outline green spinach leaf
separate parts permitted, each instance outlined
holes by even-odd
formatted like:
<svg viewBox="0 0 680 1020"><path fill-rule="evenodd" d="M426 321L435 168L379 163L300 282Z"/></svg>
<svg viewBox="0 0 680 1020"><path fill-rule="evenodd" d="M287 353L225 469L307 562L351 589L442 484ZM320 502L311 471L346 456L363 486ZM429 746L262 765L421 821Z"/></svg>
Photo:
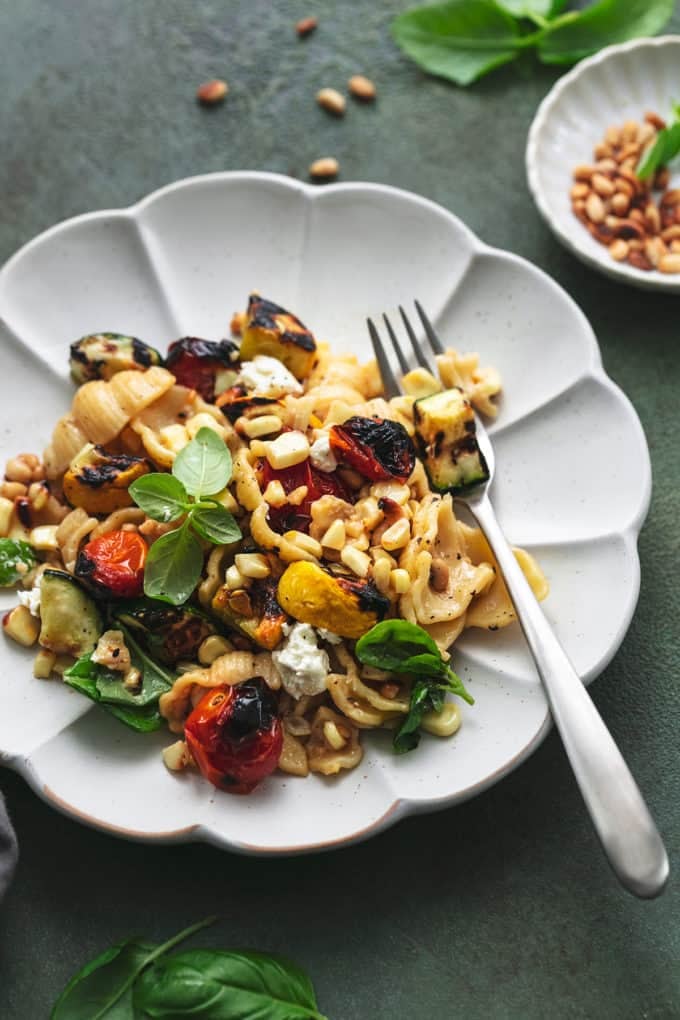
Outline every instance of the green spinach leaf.
<svg viewBox="0 0 680 1020"><path fill-rule="evenodd" d="M319 1012L312 984L305 974L293 964L283 959L252 952L233 952L199 949L163 958L141 975L135 986L133 999L135 1007L148 1016L178 1020L189 1016L209 1020L294 1020L326 1020Z"/></svg>
<svg viewBox="0 0 680 1020"><path fill-rule="evenodd" d="M197 497L214 495L224 489L231 476L232 468L231 454L223 439L211 429L204 427L199 430L195 438L177 454L172 469L172 474L179 480L190 495Z"/></svg>
<svg viewBox="0 0 680 1020"><path fill-rule="evenodd" d="M145 568L144 591L147 596L179 606L188 599L198 583L203 565L203 552L197 539L188 528L188 521L179 528L168 533L155 541L149 549Z"/></svg>
<svg viewBox="0 0 680 1020"><path fill-rule="evenodd" d="M37 562L33 548L26 541L3 538L0 541L0 587L10 587L17 583Z"/></svg>
<svg viewBox="0 0 680 1020"><path fill-rule="evenodd" d="M391 26L392 35L402 50L427 72L449 79L460 85L469 84L493 69L514 60L524 47L531 45L532 36L521 36L516 20L490 0L450 0L446 2L412 8L395 18Z"/></svg>
<svg viewBox="0 0 680 1020"><path fill-rule="evenodd" d="M542 62L553 64L571 64L609 45L623 42L637 37L654 35L664 26L673 13L674 0L599 0L599 2L580 11L569 12L549 25L538 41L538 55Z"/></svg>
<svg viewBox="0 0 680 1020"><path fill-rule="evenodd" d="M136 504L150 517L157 521L168 522L178 519L187 511L188 495L182 483L171 474L156 472L140 477L130 485L129 491Z"/></svg>

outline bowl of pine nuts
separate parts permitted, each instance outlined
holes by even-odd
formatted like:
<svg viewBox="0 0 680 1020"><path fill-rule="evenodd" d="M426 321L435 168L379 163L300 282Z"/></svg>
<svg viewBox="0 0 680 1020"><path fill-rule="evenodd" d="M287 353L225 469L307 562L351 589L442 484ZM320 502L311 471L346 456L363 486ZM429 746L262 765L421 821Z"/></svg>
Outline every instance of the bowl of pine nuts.
<svg viewBox="0 0 680 1020"><path fill-rule="evenodd" d="M613 278L641 288L680 292L680 162L663 161L662 150L671 132L680 134L680 36L663 36L609 47L581 63L555 84L538 109L529 132L526 155L529 188L543 218L559 240L581 260Z"/></svg>

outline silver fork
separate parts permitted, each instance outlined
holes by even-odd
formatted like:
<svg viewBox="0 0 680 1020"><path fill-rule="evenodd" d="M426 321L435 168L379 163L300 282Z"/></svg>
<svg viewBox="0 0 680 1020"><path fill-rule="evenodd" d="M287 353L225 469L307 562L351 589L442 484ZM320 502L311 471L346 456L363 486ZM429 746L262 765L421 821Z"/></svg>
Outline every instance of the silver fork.
<svg viewBox="0 0 680 1020"><path fill-rule="evenodd" d="M476 418L477 440L490 472L489 480L466 493L460 500L476 519L497 559L520 624L545 690L551 711L594 826L608 860L623 886L639 897L652 898L663 890L669 871L667 854L654 822L638 788L618 748L540 607L498 523L488 493L494 470L494 457L492 445L481 421ZM403 307L398 308L417 363L439 378L435 354L445 354L444 347L418 301L415 306L427 339L421 345ZM402 392L374 323L368 318L368 327L387 398ZM384 315L384 323L401 370L405 374L411 367L388 318Z"/></svg>

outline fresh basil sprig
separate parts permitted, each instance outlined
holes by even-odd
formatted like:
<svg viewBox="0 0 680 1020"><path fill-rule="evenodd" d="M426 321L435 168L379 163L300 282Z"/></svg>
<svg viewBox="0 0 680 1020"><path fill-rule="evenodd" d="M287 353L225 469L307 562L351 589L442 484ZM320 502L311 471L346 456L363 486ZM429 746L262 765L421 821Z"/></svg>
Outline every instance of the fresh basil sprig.
<svg viewBox="0 0 680 1020"><path fill-rule="evenodd" d="M443 660L439 649L435 642L424 629L407 621L392 619L377 624L358 640L356 647L356 654L360 661L368 665L395 673L410 675L418 678L412 689L408 714L394 735L393 746L396 753L403 753L417 748L420 738L419 728L424 714L429 711L441 711L446 693L458 695L471 705L474 701L461 680Z"/></svg>
<svg viewBox="0 0 680 1020"><path fill-rule="evenodd" d="M647 179L659 169L665 166L680 153L680 108L679 104L673 104L674 121L659 132L653 145L643 154L635 172L637 177L641 180Z"/></svg>
<svg viewBox="0 0 680 1020"><path fill-rule="evenodd" d="M571 64L607 45L657 33L673 14L674 0L599 0L584 9L563 12L566 0L447 0L443 2L412 8L395 18L391 27L393 37L402 50L427 72L449 79L460 85L468 85L497 67L515 60L525 51L533 50L544 64Z"/></svg>
<svg viewBox="0 0 680 1020"><path fill-rule="evenodd" d="M258 1020L327 1020L319 1011L313 986L307 975L294 964L282 958L255 952L202 949L166 955L179 943L213 922L216 918L209 918L186 929L158 947L133 938L118 943L87 964L71 979L53 1008L50 1020L138 1020L149 1017L159 1018L200 1017L204 1020L249 1020L257 1015Z"/></svg>
<svg viewBox="0 0 680 1020"><path fill-rule="evenodd" d="M24 541L5 538L0 540L0 587L9 587L17 583L37 562L34 551L30 544Z"/></svg>
<svg viewBox="0 0 680 1020"><path fill-rule="evenodd" d="M130 486L130 493L136 504L152 519L165 523L185 518L181 526L156 540L150 548L145 567L144 590L147 596L176 605L184 603L196 588L203 565L203 552L197 536L216 544L228 544L241 538L241 531L233 516L213 497L225 488L231 477L232 462L229 450L223 441L211 428L201 428L194 439L178 453L170 473L153 473L142 476Z"/></svg>

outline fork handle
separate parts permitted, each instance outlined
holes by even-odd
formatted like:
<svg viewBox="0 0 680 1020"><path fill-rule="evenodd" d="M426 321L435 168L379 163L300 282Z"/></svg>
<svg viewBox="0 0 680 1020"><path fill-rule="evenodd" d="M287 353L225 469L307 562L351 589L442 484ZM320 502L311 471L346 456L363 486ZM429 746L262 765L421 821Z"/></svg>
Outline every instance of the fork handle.
<svg viewBox="0 0 680 1020"><path fill-rule="evenodd" d="M466 505L479 524L497 559L518 618L546 692L549 704L583 797L607 858L623 886L639 897L651 898L662 892L668 876L669 866L665 847L643 798L618 748L540 607L502 531L488 497L484 495L477 503Z"/></svg>

